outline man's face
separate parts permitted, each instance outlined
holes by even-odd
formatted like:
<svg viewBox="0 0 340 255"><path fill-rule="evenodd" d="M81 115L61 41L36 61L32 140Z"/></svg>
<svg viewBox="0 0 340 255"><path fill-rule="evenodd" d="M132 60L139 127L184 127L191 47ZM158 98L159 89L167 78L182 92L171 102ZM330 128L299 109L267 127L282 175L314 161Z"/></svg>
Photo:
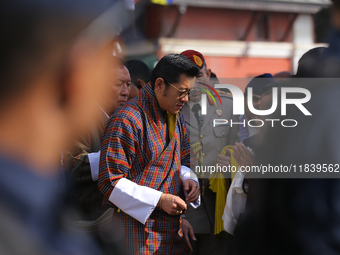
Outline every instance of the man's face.
<svg viewBox="0 0 340 255"><path fill-rule="evenodd" d="M110 111L109 114L111 115L121 106L127 102L130 90L130 83L131 85L130 77L128 69L124 66L113 69L112 76L112 93L111 102L109 107Z"/></svg>
<svg viewBox="0 0 340 255"><path fill-rule="evenodd" d="M160 86L159 91L156 95L159 104L162 111L167 111L173 114L175 114L179 112L182 107L183 107L184 103L188 101L188 95L182 96L181 95L182 92L187 92L192 88L194 87L194 82L190 82L194 80L195 79L190 79L190 78L183 74L180 77L180 82L169 85L167 89L164 81Z"/></svg>
<svg viewBox="0 0 340 255"><path fill-rule="evenodd" d="M267 110L271 107L272 103L272 93L270 93L270 94L262 96L258 109L261 110ZM269 117L267 116L262 115L258 117L260 118L259 119L263 120L263 121L267 118Z"/></svg>
<svg viewBox="0 0 340 255"><path fill-rule="evenodd" d="M254 114L250 112L248 105L248 97L250 95L246 95L248 96L245 98L245 116L246 116L248 120L257 118L257 115L254 115ZM259 109L258 108L260 104L261 96L259 95L253 94L252 97L253 97L252 100L253 106L255 109Z"/></svg>
<svg viewBox="0 0 340 255"><path fill-rule="evenodd" d="M272 93L269 93L269 94L262 96L259 106L259 110L269 110L272 105ZM264 125L265 126L261 127L261 131L263 136L262 140L264 137L266 132L272 123L268 121L266 121L264 120L269 118L271 119L274 113L273 114L265 116L264 115L258 116L260 120L261 119L264 123Z"/></svg>
<svg viewBox="0 0 340 255"><path fill-rule="evenodd" d="M209 81L209 75L210 77L209 69L208 71L205 65L201 70L202 76L197 78L196 81L195 87L206 88L202 83L203 83L207 84ZM197 89L191 94L190 95L190 101L195 102L195 103L200 101L201 99L202 94L202 90L198 89Z"/></svg>

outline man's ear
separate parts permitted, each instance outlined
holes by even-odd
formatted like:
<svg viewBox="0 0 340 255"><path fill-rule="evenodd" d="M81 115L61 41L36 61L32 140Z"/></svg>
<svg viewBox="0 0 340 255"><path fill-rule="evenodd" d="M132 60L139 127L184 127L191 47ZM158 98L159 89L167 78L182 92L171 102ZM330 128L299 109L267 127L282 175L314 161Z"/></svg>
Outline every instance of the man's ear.
<svg viewBox="0 0 340 255"><path fill-rule="evenodd" d="M164 79L159 77L159 78L156 79L155 84L155 90L159 91L160 93L162 90L162 88L164 83Z"/></svg>
<svg viewBox="0 0 340 255"><path fill-rule="evenodd" d="M141 86L142 88L145 87L146 84L143 80L139 79L137 81Z"/></svg>
<svg viewBox="0 0 340 255"><path fill-rule="evenodd" d="M208 78L209 79L210 79L211 73L212 72L210 68L208 69L207 67L206 74Z"/></svg>

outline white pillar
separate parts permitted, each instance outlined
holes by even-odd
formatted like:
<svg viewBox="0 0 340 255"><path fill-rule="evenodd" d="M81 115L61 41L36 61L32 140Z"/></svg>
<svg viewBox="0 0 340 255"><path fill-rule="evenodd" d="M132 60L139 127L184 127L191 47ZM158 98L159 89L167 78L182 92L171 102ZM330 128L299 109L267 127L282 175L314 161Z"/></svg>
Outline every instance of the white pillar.
<svg viewBox="0 0 340 255"><path fill-rule="evenodd" d="M293 46L294 44L293 51L293 67L294 73L296 73L298 64L298 61L304 53L310 49L311 45L313 45L314 41L314 25L312 15L304 14L300 14L297 18L294 23L293 30Z"/></svg>

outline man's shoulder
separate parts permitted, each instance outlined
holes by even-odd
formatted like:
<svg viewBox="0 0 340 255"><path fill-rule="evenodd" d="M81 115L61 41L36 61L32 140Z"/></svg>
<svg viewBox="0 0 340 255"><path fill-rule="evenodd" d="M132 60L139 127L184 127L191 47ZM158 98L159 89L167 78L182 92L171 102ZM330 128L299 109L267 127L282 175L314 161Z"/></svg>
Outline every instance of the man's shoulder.
<svg viewBox="0 0 340 255"><path fill-rule="evenodd" d="M223 91L218 90L218 95L222 103L221 107L226 108L226 107L232 109L233 102L233 98L231 94ZM221 103L217 102L220 100L215 95L215 99L218 105Z"/></svg>
<svg viewBox="0 0 340 255"><path fill-rule="evenodd" d="M132 101L129 101L125 104L116 110L116 111L111 117L112 119L121 118L129 120L131 120L131 121L137 118L140 118L143 112L143 109L141 105L138 101L134 100L130 100Z"/></svg>
<svg viewBox="0 0 340 255"><path fill-rule="evenodd" d="M214 92L214 100L211 99L211 97L208 97L209 102L211 107L215 107L216 103L219 106L230 108L232 108L233 100L232 95L227 93L223 91L222 92L218 90L217 89L218 94L217 96ZM221 104L222 102L222 106Z"/></svg>
<svg viewBox="0 0 340 255"><path fill-rule="evenodd" d="M120 126L126 126L126 125L135 127L139 126L142 121L142 117L143 113L142 106L137 102L134 100L128 102L116 110L114 114L106 121L104 128L104 133L105 133L109 130L111 130L115 125L115 127Z"/></svg>
<svg viewBox="0 0 340 255"><path fill-rule="evenodd" d="M225 98L227 100L232 100L233 98L231 93L229 92L224 91L219 89L216 89L217 92L219 97L221 98L221 100Z"/></svg>
<svg viewBox="0 0 340 255"><path fill-rule="evenodd" d="M185 121L184 113L181 111L180 110L177 114L178 118L180 124L184 125Z"/></svg>

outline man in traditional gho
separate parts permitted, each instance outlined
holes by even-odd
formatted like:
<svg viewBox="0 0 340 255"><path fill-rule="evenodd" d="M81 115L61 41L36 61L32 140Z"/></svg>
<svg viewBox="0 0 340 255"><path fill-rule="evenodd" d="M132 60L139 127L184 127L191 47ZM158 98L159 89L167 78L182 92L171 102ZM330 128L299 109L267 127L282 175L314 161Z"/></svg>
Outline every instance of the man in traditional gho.
<svg viewBox="0 0 340 255"><path fill-rule="evenodd" d="M199 185L196 177L189 168L190 160L190 145L183 117L179 111L187 100L194 85L195 78L201 74L199 68L187 58L178 54L169 54L162 58L158 63L152 73L151 82L147 84L137 98L132 99L112 116L104 129L98 187L108 200L110 205L116 208L115 213L116 227L122 227L126 236L127 247L134 250L134 254L183 254L184 248L180 222L180 214L184 213L187 207L186 202L197 208L199 204Z"/></svg>

